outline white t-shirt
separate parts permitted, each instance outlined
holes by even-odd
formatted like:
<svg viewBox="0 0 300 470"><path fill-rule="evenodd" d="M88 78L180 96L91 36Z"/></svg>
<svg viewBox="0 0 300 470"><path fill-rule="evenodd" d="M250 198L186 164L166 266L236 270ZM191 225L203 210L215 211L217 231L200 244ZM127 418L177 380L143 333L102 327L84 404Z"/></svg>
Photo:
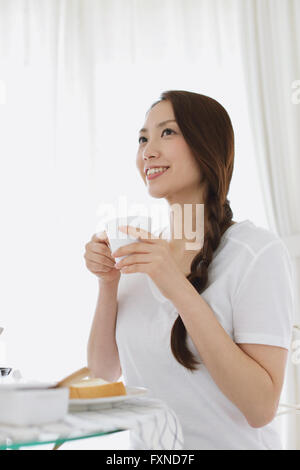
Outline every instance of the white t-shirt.
<svg viewBox="0 0 300 470"><path fill-rule="evenodd" d="M282 449L274 420L262 428L252 428L240 410L226 397L213 380L205 366L201 364L196 372L192 372L184 367L174 358L170 346L171 329L178 315L172 302L164 297L149 276L143 273L121 274L118 295L118 311L116 327L116 338L125 385L149 388L149 397L161 399L174 410L181 423L184 437L184 450L245 449ZM293 290L293 272L289 254L281 238L272 232L257 226L248 219L229 227L224 234L209 266L207 287L201 295L210 306L223 328L235 343L253 343L279 346L289 350L292 332L294 303ZM190 336L187 332L187 345L197 358L201 359ZM162 237L169 240L169 228Z"/></svg>

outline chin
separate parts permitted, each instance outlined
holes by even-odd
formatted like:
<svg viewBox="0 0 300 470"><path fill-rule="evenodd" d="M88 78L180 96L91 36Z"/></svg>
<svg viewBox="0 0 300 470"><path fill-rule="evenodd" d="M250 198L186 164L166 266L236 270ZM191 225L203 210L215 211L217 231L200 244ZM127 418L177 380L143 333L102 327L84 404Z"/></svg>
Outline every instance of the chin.
<svg viewBox="0 0 300 470"><path fill-rule="evenodd" d="M161 190L152 188L148 186L147 185L148 191L148 193L151 197L159 199L164 198L166 197L167 193L165 190Z"/></svg>

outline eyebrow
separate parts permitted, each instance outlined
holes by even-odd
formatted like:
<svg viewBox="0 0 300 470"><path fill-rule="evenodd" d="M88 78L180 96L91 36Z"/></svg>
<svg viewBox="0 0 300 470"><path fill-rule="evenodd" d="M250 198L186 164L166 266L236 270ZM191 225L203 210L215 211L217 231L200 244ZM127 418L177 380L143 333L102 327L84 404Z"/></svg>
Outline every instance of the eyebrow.
<svg viewBox="0 0 300 470"><path fill-rule="evenodd" d="M172 119L171 119L164 121L159 123L159 124L156 125L156 128L159 128L166 124L166 123L171 122L176 122L176 120ZM145 132L149 131L145 128L141 128L143 129L140 129L139 133L144 132Z"/></svg>

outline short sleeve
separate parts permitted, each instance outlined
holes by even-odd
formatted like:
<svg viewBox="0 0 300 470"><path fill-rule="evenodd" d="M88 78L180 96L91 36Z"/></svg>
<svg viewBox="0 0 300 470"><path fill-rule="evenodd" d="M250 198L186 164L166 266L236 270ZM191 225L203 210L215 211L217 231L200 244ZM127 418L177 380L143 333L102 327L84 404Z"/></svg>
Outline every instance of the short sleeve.
<svg viewBox="0 0 300 470"><path fill-rule="evenodd" d="M239 343L252 343L278 346L289 349L290 345L293 325L294 311L293 272L290 256L282 240L278 239L272 242L262 249L252 260L240 282L233 300L233 324L234 342Z"/></svg>

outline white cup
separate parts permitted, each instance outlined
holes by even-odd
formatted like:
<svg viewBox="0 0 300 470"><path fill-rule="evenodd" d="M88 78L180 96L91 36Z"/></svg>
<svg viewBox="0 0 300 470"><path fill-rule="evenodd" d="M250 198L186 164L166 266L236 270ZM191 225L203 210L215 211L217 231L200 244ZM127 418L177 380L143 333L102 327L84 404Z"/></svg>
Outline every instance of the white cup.
<svg viewBox="0 0 300 470"><path fill-rule="evenodd" d="M125 246L139 240L131 235L125 233L118 230L118 227L126 225L132 226L138 229L142 229L147 231L151 233L151 223L152 221L150 217L142 216L128 216L109 220L105 224L105 230L108 237L112 253L120 247ZM117 262L126 256L118 257L115 258Z"/></svg>

